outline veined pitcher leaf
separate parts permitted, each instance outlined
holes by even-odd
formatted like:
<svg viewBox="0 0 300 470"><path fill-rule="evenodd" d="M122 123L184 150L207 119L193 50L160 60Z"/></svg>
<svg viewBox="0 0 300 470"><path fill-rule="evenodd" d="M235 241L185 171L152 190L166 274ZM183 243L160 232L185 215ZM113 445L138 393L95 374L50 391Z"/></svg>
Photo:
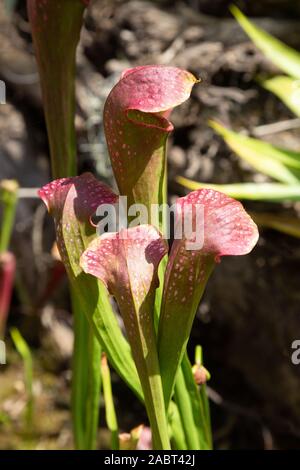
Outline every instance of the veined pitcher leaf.
<svg viewBox="0 0 300 470"><path fill-rule="evenodd" d="M296 116L300 117L300 84L299 80L286 76L275 76L275 77L263 80L259 80L259 83L266 89L270 91L276 95Z"/></svg>
<svg viewBox="0 0 300 470"><path fill-rule="evenodd" d="M93 275L102 281L117 301L125 326L128 338L144 392L145 402L151 424L151 428L154 436L160 436L161 441L160 445L168 446L168 442L163 442L163 435L160 435L162 429L167 427L165 420L165 407L163 397L157 352L153 313L154 309L155 291L158 284L158 265L168 250L167 243L161 237L155 228L149 225L143 225L123 230L116 233L107 233L95 239L81 257L81 265L85 272Z"/></svg>
<svg viewBox="0 0 300 470"><path fill-rule="evenodd" d="M222 184L218 184L202 183L179 176L175 179L181 185L190 190L195 190L204 188L206 189L210 189L222 192L229 196L237 199L254 200L261 200L271 202L296 201L300 201L300 184L289 185L278 183L244 183Z"/></svg>
<svg viewBox="0 0 300 470"><path fill-rule="evenodd" d="M231 6L231 11L239 23L240 25L249 36L258 48L260 48L265 55L279 68L289 75L297 79L300 79L300 53L285 44L260 28L256 26L235 6Z"/></svg>
<svg viewBox="0 0 300 470"><path fill-rule="evenodd" d="M226 128L220 124L214 121L210 121L210 125L216 132L222 136L230 148L240 157L257 170L283 183L290 184L294 184L300 181L300 153L273 146L273 145L263 141L245 136L234 132Z"/></svg>
<svg viewBox="0 0 300 470"><path fill-rule="evenodd" d="M216 191L203 189L195 191L184 197L177 200L175 218L175 224L181 228L182 237L174 240L171 251L166 271L160 319L158 333L158 344L159 356L166 406L171 397L177 370L180 365L184 354L196 311L208 279L217 261L224 255L241 255L249 253L256 244L258 237L257 227L251 218L245 211L241 203ZM191 222L193 232L187 232L185 228L186 220L186 214L191 214ZM193 245L199 236L197 246Z"/></svg>
<svg viewBox="0 0 300 470"><path fill-rule="evenodd" d="M111 305L108 292L104 285L91 276L86 276L79 264L80 257L89 244L96 236L95 228L90 224L90 219L99 205L106 203L114 204L119 198L108 187L94 178L92 174L86 173L81 176L56 180L43 187L39 192L40 196L47 205L49 212L53 215L56 227L57 243L61 257L66 267L72 285L80 299L81 307L91 323L99 340L111 363L122 378L135 392L142 399L142 392L140 383L133 360L131 356L130 348L121 331Z"/></svg>
<svg viewBox="0 0 300 470"><path fill-rule="evenodd" d="M165 201L165 173L166 169L165 154L167 137L174 127L168 119L171 109L188 99L193 85L198 81L191 73L174 67L164 66L142 66L127 70L108 96L104 110L104 128L110 156L114 173L121 196L128 196L128 205L135 203L144 204L149 211L152 204L160 204ZM160 221L160 229L162 229L162 221Z"/></svg>

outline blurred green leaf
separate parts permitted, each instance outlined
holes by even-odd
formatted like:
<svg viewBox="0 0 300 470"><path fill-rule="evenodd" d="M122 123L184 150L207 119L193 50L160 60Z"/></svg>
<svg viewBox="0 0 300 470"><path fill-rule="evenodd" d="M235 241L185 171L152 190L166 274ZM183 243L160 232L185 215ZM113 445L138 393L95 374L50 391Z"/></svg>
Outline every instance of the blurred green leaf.
<svg viewBox="0 0 300 470"><path fill-rule="evenodd" d="M241 26L258 48L260 48L265 55L279 68L289 75L297 79L300 79L300 53L285 44L260 28L254 25L234 4L230 9L232 13Z"/></svg>
<svg viewBox="0 0 300 470"><path fill-rule="evenodd" d="M27 395L26 416L26 420L27 430L31 432L33 425L34 399L33 388L33 362L31 352L29 347L27 343L17 328L11 328L10 333L14 344L16 348L22 359L24 367L24 379L25 387Z"/></svg>
<svg viewBox="0 0 300 470"><path fill-rule="evenodd" d="M295 201L300 201L300 184L287 185L278 183L245 183L223 184L207 184L195 181L179 176L176 179L178 183L190 190L194 190L204 188L210 188L224 193L236 199L259 200L272 202Z"/></svg>
<svg viewBox="0 0 300 470"><path fill-rule="evenodd" d="M119 444L118 425L113 396L112 391L111 378L110 371L105 353L103 352L101 362L101 372L103 388L104 404L105 402L106 420L107 426L111 433L111 446L112 450L119 450Z"/></svg>
<svg viewBox="0 0 300 470"><path fill-rule="evenodd" d="M263 227L271 228L277 230L281 232L295 237L300 239L300 219L296 217L288 217L284 215L268 213L263 213L251 212L251 216L257 224Z"/></svg>
<svg viewBox="0 0 300 470"><path fill-rule="evenodd" d="M18 192L19 186L16 180L2 180L0 183L0 204L2 211L2 218L0 226L0 254L8 250L13 230L15 219L16 208L18 200Z"/></svg>
<svg viewBox="0 0 300 470"><path fill-rule="evenodd" d="M278 76L264 80L259 80L260 84L266 89L270 91L276 95L296 116L300 117L300 81L287 76Z"/></svg>
<svg viewBox="0 0 300 470"><path fill-rule="evenodd" d="M217 133L222 136L231 149L239 156L258 171L263 173L283 183L292 184L299 182L300 178L300 153L274 146L269 143L233 132L214 121L210 121L210 124Z"/></svg>
<svg viewBox="0 0 300 470"><path fill-rule="evenodd" d="M6 11L11 14L14 10L17 4L17 0L5 0L4 3Z"/></svg>

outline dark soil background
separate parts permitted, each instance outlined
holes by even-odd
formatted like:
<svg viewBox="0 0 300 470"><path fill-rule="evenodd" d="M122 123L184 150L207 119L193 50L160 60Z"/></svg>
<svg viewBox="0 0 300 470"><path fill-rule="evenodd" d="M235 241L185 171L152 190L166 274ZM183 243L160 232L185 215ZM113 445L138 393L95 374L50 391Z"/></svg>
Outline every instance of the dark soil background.
<svg viewBox="0 0 300 470"><path fill-rule="evenodd" d="M77 114L78 152L81 170L91 170L113 185L102 129L102 109L105 98L123 70L136 65L153 63L170 64L186 68L203 80L194 89L191 100L175 110L171 118L176 128L169 143L169 182L170 200L186 192L174 181L177 174L205 182L223 183L245 181L264 181L265 177L254 172L234 156L208 125L208 118L214 118L235 129L254 133L259 126L294 117L280 101L259 87L255 80L257 73L277 73L275 69L250 42L228 11L229 0L152 1L93 0L87 13L78 52ZM199 343L204 346L205 364L213 375L209 385L215 448L300 448L300 367L291 364L291 343L300 336L300 275L300 241L273 231L263 231L257 248L248 257L224 259L212 276L195 322L189 347L192 358L194 346ZM54 239L52 222L40 200L27 198L19 201L12 248L18 258L18 274L9 323L19 327L32 348L35 360L35 433L30 438L23 433L22 415L25 405L21 363L16 353L9 346L8 365L0 369L0 448L71 448L72 444L69 407L70 365L72 346L72 321L65 277L61 275L59 284L51 290L51 278L61 268L50 252ZM0 178L16 178L22 187L39 187L50 180L47 140L37 73L24 0L17 1L14 9L8 15L0 1L0 77L7 85L7 104L0 106ZM292 0L243 0L235 2L261 26L300 51L300 3ZM144 414L133 396L114 375L113 386L121 430L126 431L146 420ZM300 147L300 128L263 136L266 140L294 149ZM249 203L247 209L282 211L283 207L273 204ZM107 440L102 411L99 444L105 448ZM285 205L284 211L299 211L299 206Z"/></svg>

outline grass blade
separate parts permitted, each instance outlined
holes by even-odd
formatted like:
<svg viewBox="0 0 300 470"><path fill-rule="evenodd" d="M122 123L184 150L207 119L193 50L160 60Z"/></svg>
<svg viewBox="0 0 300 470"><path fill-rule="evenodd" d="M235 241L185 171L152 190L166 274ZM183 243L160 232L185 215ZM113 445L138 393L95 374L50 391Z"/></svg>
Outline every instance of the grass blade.
<svg viewBox="0 0 300 470"><path fill-rule="evenodd" d="M297 183L300 179L300 153L291 151L274 146L266 142L236 133L226 128L217 122L211 121L211 126L218 134L222 136L229 147L241 158L258 171L263 173L283 183L290 184Z"/></svg>
<svg viewBox="0 0 300 470"><path fill-rule="evenodd" d="M222 184L216 184L202 183L179 176L175 179L181 185L190 190L194 190L204 188L213 189L224 193L231 197L238 199L251 200L261 200L271 202L296 201L300 201L300 184L288 185L277 183L244 183Z"/></svg>
<svg viewBox="0 0 300 470"><path fill-rule="evenodd" d="M296 116L300 117L300 86L299 81L287 76L277 76L264 80L259 80L259 82L263 87L277 96Z"/></svg>
<svg viewBox="0 0 300 470"><path fill-rule="evenodd" d="M11 337L15 346L23 361L24 367L25 388L27 394L26 417L26 425L29 432L32 431L33 423L34 400L33 389L33 365L32 356L29 347L27 343L17 328L12 328L10 331Z"/></svg>
<svg viewBox="0 0 300 470"><path fill-rule="evenodd" d="M279 68L289 75L297 79L300 79L300 53L285 44L260 28L256 26L235 6L231 6L231 12L244 30L252 40L257 47L261 49L264 54Z"/></svg>
<svg viewBox="0 0 300 470"><path fill-rule="evenodd" d="M103 353L101 361L101 371L103 387L104 400L105 404L106 416L106 422L109 429L111 433L112 450L119 450L119 445L118 426L116 414L114 404L112 392L111 379L110 370L108 365L107 358Z"/></svg>
<svg viewBox="0 0 300 470"><path fill-rule="evenodd" d="M300 239L300 220L295 217L288 217L284 215L268 213L262 213L252 212L251 215L257 224L263 227L274 229L281 232L292 236Z"/></svg>

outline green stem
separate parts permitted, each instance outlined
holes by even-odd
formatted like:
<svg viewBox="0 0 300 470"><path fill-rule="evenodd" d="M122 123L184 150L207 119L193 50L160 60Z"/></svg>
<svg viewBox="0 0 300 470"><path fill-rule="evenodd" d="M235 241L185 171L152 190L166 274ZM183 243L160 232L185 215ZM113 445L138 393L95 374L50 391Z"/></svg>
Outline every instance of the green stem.
<svg viewBox="0 0 300 470"><path fill-rule="evenodd" d="M199 445L197 429L195 425L193 413L191 400L187 390L185 386L185 382L183 373L182 368L180 368L177 375L174 391L175 395L175 400L178 407L179 412L181 419L186 441L188 446L188 450L199 450Z"/></svg>
<svg viewBox="0 0 300 470"><path fill-rule="evenodd" d="M197 433L192 415L189 414L192 426L189 430L188 423L185 422L188 418L177 409L171 401L166 406L167 411L168 409L169 421L171 424L172 434L173 440L177 449L191 449L190 444L190 440L194 445L196 441L195 436L187 438L186 433L181 431L185 429L185 424L187 424L187 431ZM160 263L158 272L159 278L159 286L156 291L154 323L156 331L157 331L161 306L163 291L164 276L168 260L166 255ZM191 414L192 406L192 402L188 393L182 370L180 376L176 381L175 398L179 409L178 402L186 407ZM166 163L164 163L164 169L161 190L158 198L159 204L167 204L167 170ZM166 216L163 212L160 222L160 229L162 233L166 235L167 231L167 223ZM164 154L166 154L166 146L164 149ZM173 419L170 418L173 414Z"/></svg>
<svg viewBox="0 0 300 470"><path fill-rule="evenodd" d="M106 422L109 429L111 433L111 446L112 450L119 450L119 445L118 426L113 397L112 392L111 380L110 371L107 361L106 355L103 353L101 363L101 370L103 389L104 400L105 404L106 416Z"/></svg>
<svg viewBox="0 0 300 470"><path fill-rule="evenodd" d="M73 315L74 343L73 352L72 375L72 404L73 430L76 449L85 449L84 418L87 377L88 379L88 369L85 364L86 360L86 341L88 338L88 326L86 321L80 310L76 300L76 295L73 289L71 295Z"/></svg>
<svg viewBox="0 0 300 470"><path fill-rule="evenodd" d="M188 358L187 353L185 353L183 359L180 370L182 372L185 384L186 392L189 396L191 406L191 410L193 415L194 429L198 437L199 446L198 449L201 450L211 450L212 446L211 439L211 433L210 426L209 422L207 418L207 412L209 415L209 409L204 407L206 406L203 400L199 391L199 387L197 386L191 364Z"/></svg>
<svg viewBox="0 0 300 470"><path fill-rule="evenodd" d="M33 423L34 404L33 385L33 365L32 356L28 345L25 340L22 336L18 329L12 328L10 331L11 337L16 348L18 352L22 358L24 366L24 375L25 389L27 394L26 415L26 426L28 431L32 433Z"/></svg>
<svg viewBox="0 0 300 470"><path fill-rule="evenodd" d="M150 358L148 358L148 364L151 363L151 367L147 369L149 370L148 380L148 386L144 388L145 404L152 432L152 440L153 448L157 450L167 450L171 449L168 430L168 427L164 402L162 385L157 355L155 359L154 354L149 351ZM143 379L143 387L145 383Z"/></svg>
<svg viewBox="0 0 300 470"><path fill-rule="evenodd" d="M101 375L100 366L101 351L99 343L95 336L81 307L81 304L75 291L72 287L71 292L72 306L74 318L74 342L73 365L72 396L72 404L73 424L75 447L81 450L91 450L96 448L96 442L98 425L100 390L100 379Z"/></svg>
<svg viewBox="0 0 300 470"><path fill-rule="evenodd" d="M188 449L182 424L178 408L175 403L171 400L168 412L168 421L169 423L172 442L176 450L186 450Z"/></svg>
<svg viewBox="0 0 300 470"><path fill-rule="evenodd" d="M16 207L18 199L18 183L14 180L3 180L0 184L0 201L2 205L2 220L0 236L0 254L8 250L12 232L15 218Z"/></svg>
<svg viewBox="0 0 300 470"><path fill-rule="evenodd" d="M100 395L101 385L101 371L100 367L101 353L101 347L93 331L88 322L88 320L83 312L82 313L88 326L88 386L86 404L86 450L92 450L97 448L97 440L99 416Z"/></svg>
<svg viewBox="0 0 300 470"><path fill-rule="evenodd" d="M75 115L75 82L76 50L79 41L84 11L84 3L80 0L66 0L60 1L46 0L42 2L28 1L28 10L34 44L39 71L51 158L52 177L58 178L77 175L76 150ZM100 395L100 347L89 324L84 311L80 306L79 296L72 286L71 295L74 314L74 346L72 398L74 437L77 448L95 449L98 419L98 410Z"/></svg>
<svg viewBox="0 0 300 470"><path fill-rule="evenodd" d="M208 449L212 449L213 447L211 421L209 402L206 387L205 383L200 386L199 392L200 398L201 408L203 411L202 415L203 419L203 425L205 437L208 445ZM201 346L197 345L195 349L195 363L198 367L203 365L203 351ZM210 374L208 379L209 381Z"/></svg>
<svg viewBox="0 0 300 470"><path fill-rule="evenodd" d="M209 450L213 449L213 441L212 437L211 420L209 402L208 398L207 393L206 385L204 384L200 386L200 399L202 404L203 410L203 423L205 436L207 440L207 447Z"/></svg>

